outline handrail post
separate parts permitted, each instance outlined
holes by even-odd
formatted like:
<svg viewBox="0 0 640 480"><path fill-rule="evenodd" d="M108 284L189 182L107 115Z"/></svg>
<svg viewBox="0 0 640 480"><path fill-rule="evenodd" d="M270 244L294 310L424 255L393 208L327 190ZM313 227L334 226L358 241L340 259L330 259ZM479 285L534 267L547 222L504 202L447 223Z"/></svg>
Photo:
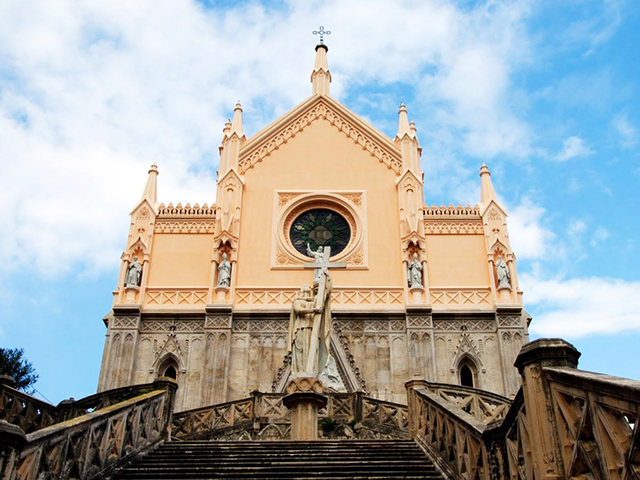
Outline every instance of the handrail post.
<svg viewBox="0 0 640 480"><path fill-rule="evenodd" d="M407 403L409 426L409 430L410 438L415 438L421 428L419 412L417 411L418 405L415 389L421 387L427 387L427 382L423 379L419 379L415 378L405 383L405 387L407 392Z"/></svg>
<svg viewBox="0 0 640 480"><path fill-rule="evenodd" d="M152 383L154 390L166 390L169 399L165 402L163 414L165 421L165 425L161 435L163 440L167 441L171 439L171 430L173 422L173 414L175 403L175 395L178 385L174 379L169 377L159 377Z"/></svg>
<svg viewBox="0 0 640 480"><path fill-rule="evenodd" d="M17 468L19 458L22 451L27 442L26 436L23 430L19 427L0 419L0 477L3 479L9 479L16 478Z"/></svg>
<svg viewBox="0 0 640 480"><path fill-rule="evenodd" d="M565 367L576 368L580 354L572 345L562 339L540 339L523 346L517 358L515 364L522 378L522 388L526 412L527 423L531 439L533 466L536 478L548 480L565 480L563 461L560 441L556 427L556 421L552 395L549 384L543 372L543 367Z"/></svg>

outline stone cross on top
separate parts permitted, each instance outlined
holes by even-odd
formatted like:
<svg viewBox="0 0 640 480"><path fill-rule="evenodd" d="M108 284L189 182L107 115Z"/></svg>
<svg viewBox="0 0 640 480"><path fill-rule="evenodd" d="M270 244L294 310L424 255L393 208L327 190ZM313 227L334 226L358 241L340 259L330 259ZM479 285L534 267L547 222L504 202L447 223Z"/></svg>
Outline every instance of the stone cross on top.
<svg viewBox="0 0 640 480"><path fill-rule="evenodd" d="M319 34L320 36L320 44L323 44L324 34L329 35L332 33L329 31L325 31L323 26L320 26L318 31L313 31L312 34L317 35Z"/></svg>

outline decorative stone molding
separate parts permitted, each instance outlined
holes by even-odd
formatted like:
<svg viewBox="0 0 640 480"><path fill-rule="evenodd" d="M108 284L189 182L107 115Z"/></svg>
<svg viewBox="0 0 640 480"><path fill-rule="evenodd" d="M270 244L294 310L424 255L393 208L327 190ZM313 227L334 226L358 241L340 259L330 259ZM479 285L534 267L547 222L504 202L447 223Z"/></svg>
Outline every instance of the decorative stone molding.
<svg viewBox="0 0 640 480"><path fill-rule="evenodd" d="M232 317L228 315L220 315L218 316L206 316L204 328L232 328Z"/></svg>
<svg viewBox="0 0 640 480"><path fill-rule="evenodd" d="M242 152L239 161L239 173L242 175L284 144L318 119L325 119L347 137L359 145L372 156L392 170L397 174L401 173L402 162L399 152L382 144L381 142L355 122L349 119L326 101L322 98L317 104L308 110L304 110L295 118L290 119L287 126L274 132L255 145L246 144L246 152Z"/></svg>
<svg viewBox="0 0 640 480"><path fill-rule="evenodd" d="M481 320L466 319L462 320L434 320L434 330L439 331L478 331L491 332L495 330L495 323L491 320Z"/></svg>
<svg viewBox="0 0 640 480"><path fill-rule="evenodd" d="M207 302L208 287L167 289L156 287L147 287L146 294L145 303L150 306L162 306L185 305L205 305Z"/></svg>
<svg viewBox="0 0 640 480"><path fill-rule="evenodd" d="M442 234L465 234L482 235L484 232L483 226L481 221L475 221L471 222L465 221L437 219L439 220L424 219L424 223L425 233L433 235Z"/></svg>
<svg viewBox="0 0 640 480"><path fill-rule="evenodd" d="M201 332L204 328L204 322L199 320L179 320L177 321L172 319L170 320L143 320L141 326L141 331L150 333L157 332L157 333L174 331L178 333L187 332Z"/></svg>
<svg viewBox="0 0 640 480"><path fill-rule="evenodd" d="M521 326L522 322L521 315L515 316L497 316L497 322L499 327L517 327Z"/></svg>
<svg viewBox="0 0 640 480"><path fill-rule="evenodd" d="M171 202L169 205L161 204L158 208L158 218L192 217L208 217L215 218L216 204L209 206L206 203L201 206L197 204L193 206L187 203L184 207L179 202L175 207Z"/></svg>
<svg viewBox="0 0 640 480"><path fill-rule="evenodd" d="M234 320L232 326L233 332L249 332L272 333L272 332L279 333L283 333L288 332L289 325L288 324L288 320L272 319L265 319L261 320Z"/></svg>
<svg viewBox="0 0 640 480"><path fill-rule="evenodd" d="M411 328L412 329L433 328L433 323L431 316L407 316L407 329Z"/></svg>
<svg viewBox="0 0 640 480"><path fill-rule="evenodd" d="M404 305L404 289L381 288L371 289L363 288L359 289L353 288L334 288L332 294L332 303L334 306L369 305ZM296 297L298 293L297 289L284 287L280 288L276 287L270 288L236 288L235 293L235 301L237 305L272 305L276 306L281 305L290 305Z"/></svg>
<svg viewBox="0 0 640 480"><path fill-rule="evenodd" d="M464 288L460 289L454 288L444 288L430 287L431 304L435 306L438 305L492 305L491 291L490 288Z"/></svg>
<svg viewBox="0 0 640 480"><path fill-rule="evenodd" d="M215 229L215 221L188 221L158 221L155 226L155 233L190 233L197 234L214 233Z"/></svg>
<svg viewBox="0 0 640 480"><path fill-rule="evenodd" d="M325 391L324 390L322 382L316 378L308 377L297 377L299 378L294 378L289 381L286 387L286 393L290 394L295 393L306 393L311 392L321 394Z"/></svg>
<svg viewBox="0 0 640 480"><path fill-rule="evenodd" d="M124 316L122 317L114 316L112 326L113 329L134 329L138 327L139 316Z"/></svg>
<svg viewBox="0 0 640 480"><path fill-rule="evenodd" d="M443 204L439 207L434 204L431 207L425 206L424 211L424 215L425 219L435 216L440 217L476 217L479 221L481 218L480 211L480 207L477 205L472 208L469 204L463 207L460 203L457 207L452 204L446 206Z"/></svg>

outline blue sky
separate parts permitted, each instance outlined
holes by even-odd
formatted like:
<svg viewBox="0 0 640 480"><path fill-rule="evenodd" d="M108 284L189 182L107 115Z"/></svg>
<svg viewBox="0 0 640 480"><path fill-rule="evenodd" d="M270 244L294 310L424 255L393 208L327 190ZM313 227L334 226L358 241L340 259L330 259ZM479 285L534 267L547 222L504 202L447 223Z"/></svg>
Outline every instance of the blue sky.
<svg viewBox="0 0 640 480"><path fill-rule="evenodd" d="M326 40L333 79L332 95L390 137L396 133L398 104L404 102L417 126L423 153L426 204L479 202L479 167L484 161L490 168L496 190L509 215L509 227L526 308L532 314L531 337L562 336L583 352L580 368L640 379L636 350L640 340L640 92L640 4L637 0L385 1L379 0L275 2L112 1L10 0L0 2L0 243L0 346L23 348L41 376L36 389L54 403L71 396L79 398L95 392L105 332L101 318L109 311L128 228L128 213L141 195L150 163L159 164L159 201L208 204L215 202L215 177L222 126L239 98L243 102L246 134L251 135L310 95L309 80L317 38L310 34L322 24L333 33Z"/></svg>

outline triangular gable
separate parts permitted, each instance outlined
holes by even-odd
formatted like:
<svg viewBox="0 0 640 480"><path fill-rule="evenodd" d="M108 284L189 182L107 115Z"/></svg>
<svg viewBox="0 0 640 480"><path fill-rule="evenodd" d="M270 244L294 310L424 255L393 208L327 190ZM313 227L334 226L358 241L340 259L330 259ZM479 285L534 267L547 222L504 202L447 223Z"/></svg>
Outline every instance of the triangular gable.
<svg viewBox="0 0 640 480"><path fill-rule="evenodd" d="M352 112L330 97L314 95L266 127L248 140L241 148L239 160L239 172L241 176L282 146L316 120L325 120L353 141L358 144L372 156L399 175L402 170L402 159L400 151L390 139Z"/></svg>

